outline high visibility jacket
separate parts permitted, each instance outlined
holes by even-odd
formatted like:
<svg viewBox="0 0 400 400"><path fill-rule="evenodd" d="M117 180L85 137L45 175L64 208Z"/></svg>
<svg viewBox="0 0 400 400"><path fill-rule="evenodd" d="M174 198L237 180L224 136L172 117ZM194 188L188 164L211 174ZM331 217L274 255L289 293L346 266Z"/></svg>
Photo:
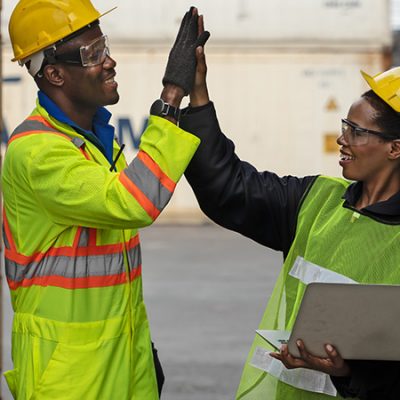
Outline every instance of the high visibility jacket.
<svg viewBox="0 0 400 400"><path fill-rule="evenodd" d="M5 373L10 389L16 399L83 399L87 400L118 399L152 400L158 398L148 321L142 295L140 242L137 229L151 224L167 204L177 183L199 144L200 140L162 118L152 116L142 138L138 155L128 166L122 156L116 164L117 172L109 172L110 164L99 149L69 126L54 119L37 103L36 109L14 132L9 141L3 167L4 229L6 273L11 293L12 305L15 312L12 331L12 353L14 369ZM114 157L120 148L115 141Z"/></svg>
<svg viewBox="0 0 400 400"><path fill-rule="evenodd" d="M400 284L400 254L399 250L400 236L400 225L384 224L343 206L342 196L349 182L338 178L318 177L305 198L299 212L295 237L260 324L259 329L291 331L307 284L313 282L348 282L394 284ZM273 350L264 339L256 336L250 351L242 376L236 399L244 400L323 400L332 399L336 391L330 380L328 375L315 371L302 369L286 370L280 362L267 355Z"/></svg>

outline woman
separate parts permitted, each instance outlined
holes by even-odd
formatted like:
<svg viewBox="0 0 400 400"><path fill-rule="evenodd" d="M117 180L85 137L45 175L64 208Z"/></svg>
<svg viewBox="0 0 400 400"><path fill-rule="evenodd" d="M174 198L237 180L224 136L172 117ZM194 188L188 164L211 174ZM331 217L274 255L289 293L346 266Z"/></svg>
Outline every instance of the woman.
<svg viewBox="0 0 400 400"><path fill-rule="evenodd" d="M352 104L346 117L342 122L342 135L336 140L340 147L340 163L345 179L322 176L294 177L279 177L271 172L259 172L250 164L239 159L234 152L234 144L221 133L213 105L209 99L206 82L206 64L203 48L196 48L197 72L195 86L191 94L190 105L181 118L180 126L200 137L201 144L186 172L186 176L195 193L202 210L216 223L240 233L270 248L282 251L285 261L259 328L291 330L305 287L304 278L311 265L318 268L320 276L335 275L334 281L350 279L360 283L400 284L400 132L399 99L384 101L380 96L387 97L381 84L389 81L395 84L400 76L400 67L374 78L368 77L373 88ZM284 345L280 353L272 353L264 339L256 337L247 360L237 394L237 399L321 400L336 395L336 388L342 396L364 399L391 399L399 389L400 368L397 362L355 362L343 360L332 346L326 346L327 358L316 358L307 353L303 343L298 343L303 358L292 358ZM302 267L295 272L292 268L295 262ZM393 98L394 88L387 98Z"/></svg>

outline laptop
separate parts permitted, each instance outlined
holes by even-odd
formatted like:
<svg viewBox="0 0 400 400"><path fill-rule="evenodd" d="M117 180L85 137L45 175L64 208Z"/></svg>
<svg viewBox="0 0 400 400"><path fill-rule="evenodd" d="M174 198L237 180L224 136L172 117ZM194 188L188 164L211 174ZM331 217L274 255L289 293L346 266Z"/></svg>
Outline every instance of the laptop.
<svg viewBox="0 0 400 400"><path fill-rule="evenodd" d="M287 343L291 354L296 357L300 356L296 343L296 339L302 339L308 351L313 354L320 357L327 357L324 346L329 343L336 347L344 359L375 360L400 360L400 285L359 284L339 283L310 283L306 288L292 332L282 331L256 330L256 332L271 344L275 349L279 349L282 344Z"/></svg>

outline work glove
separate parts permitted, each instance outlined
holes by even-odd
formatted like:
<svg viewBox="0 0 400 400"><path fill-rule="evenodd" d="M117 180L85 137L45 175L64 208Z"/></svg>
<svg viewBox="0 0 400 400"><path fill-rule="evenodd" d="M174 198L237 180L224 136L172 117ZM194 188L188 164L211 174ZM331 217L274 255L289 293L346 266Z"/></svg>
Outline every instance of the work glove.
<svg viewBox="0 0 400 400"><path fill-rule="evenodd" d="M185 95L189 94L193 86L196 68L195 48L199 46L204 46L210 35L209 31L204 31L198 37L198 14L192 15L193 6L189 11L184 15L174 44L170 52L164 76L162 82L164 86L168 83L176 85L180 87L184 90Z"/></svg>

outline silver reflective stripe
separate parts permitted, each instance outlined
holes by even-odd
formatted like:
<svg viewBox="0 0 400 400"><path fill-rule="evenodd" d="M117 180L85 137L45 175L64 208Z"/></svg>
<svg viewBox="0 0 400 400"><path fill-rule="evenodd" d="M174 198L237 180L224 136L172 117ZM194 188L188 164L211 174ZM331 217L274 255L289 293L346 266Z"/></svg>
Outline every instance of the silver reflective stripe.
<svg viewBox="0 0 400 400"><path fill-rule="evenodd" d="M310 262L299 256L295 260L293 267L289 273L294 278L298 279L305 284L316 282L327 283L359 283L346 276L332 271Z"/></svg>
<svg viewBox="0 0 400 400"><path fill-rule="evenodd" d="M141 265L142 261L141 256L141 247L138 245L133 248L129 250L128 250L127 254L129 266L129 269L132 270L137 268Z"/></svg>
<svg viewBox="0 0 400 400"><path fill-rule="evenodd" d="M162 185L157 177L147 167L139 158L135 158L125 171L124 171L126 175L140 190L151 202L156 208L160 211L166 206L172 195L173 194Z"/></svg>
<svg viewBox="0 0 400 400"><path fill-rule="evenodd" d="M4 225L4 223L2 227L3 239L5 247L5 248L10 249L10 244L9 244L7 236L5 232Z"/></svg>
<svg viewBox="0 0 400 400"><path fill-rule="evenodd" d="M110 254L94 256L77 256L73 257L61 256L47 256L39 262L34 262L27 265L22 265L5 258L6 275L8 279L16 282L20 282L25 279L30 279L39 277L56 276L61 276L67 278L78 278L94 276L104 276L120 274L125 272L123 253ZM140 266L141 260L140 246L135 246L133 249L129 250L128 255L130 262L130 268L134 269Z"/></svg>
<svg viewBox="0 0 400 400"><path fill-rule="evenodd" d="M283 382L296 388L312 392L321 393L335 397L337 393L337 391L332 382L329 375L321 372L302 368L293 369L289 370L279 361L269 355L270 351L257 346L250 363L251 365L268 373Z"/></svg>
<svg viewBox="0 0 400 400"><path fill-rule="evenodd" d="M11 136L12 137L15 135L31 131L38 131L55 132L59 132L59 131L46 125L41 122L37 120L31 120L27 119L18 126L13 132Z"/></svg>
<svg viewBox="0 0 400 400"><path fill-rule="evenodd" d="M79 239L78 246L79 247L87 247L89 242L89 228L82 228Z"/></svg>
<svg viewBox="0 0 400 400"><path fill-rule="evenodd" d="M70 141L78 148L80 148L84 146L85 145L85 141L81 138L77 137L75 137Z"/></svg>

